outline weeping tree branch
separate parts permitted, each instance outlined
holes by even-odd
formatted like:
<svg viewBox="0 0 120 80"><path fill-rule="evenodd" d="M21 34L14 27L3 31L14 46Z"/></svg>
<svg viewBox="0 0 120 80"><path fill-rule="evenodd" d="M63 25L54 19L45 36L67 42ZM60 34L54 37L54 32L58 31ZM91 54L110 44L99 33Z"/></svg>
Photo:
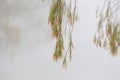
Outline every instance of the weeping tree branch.
<svg viewBox="0 0 120 80"><path fill-rule="evenodd" d="M97 47L101 47L110 51L110 54L113 56L118 54L118 50L120 46L120 21L119 23L120 19L119 13L120 11L120 4L119 0L111 1L113 0L105 0L104 4L102 8L99 7L97 11L97 15L96 13L98 21L98 27L97 32L94 37L94 43L95 43Z"/></svg>
<svg viewBox="0 0 120 80"><path fill-rule="evenodd" d="M56 39L56 43L55 50L53 54L53 60L57 61L62 59L63 61L63 66L66 67L67 65L67 55L71 56L69 58L71 59L73 45L72 40L72 32L74 24L75 21L77 20L76 15L76 0L53 0L50 11L49 17L48 19L48 23L49 23L51 27L53 39L54 38ZM67 50L63 47L65 47L64 42L65 38L64 40L64 31L66 31L67 31L69 35L68 34L69 42L68 48ZM71 3L74 2L74 7L72 7ZM66 26L62 25L64 24L64 22L66 22L65 24L68 26ZM68 27L66 28L65 29L67 29L68 30L64 30L64 29L64 27ZM67 4L68 3L70 4Z"/></svg>

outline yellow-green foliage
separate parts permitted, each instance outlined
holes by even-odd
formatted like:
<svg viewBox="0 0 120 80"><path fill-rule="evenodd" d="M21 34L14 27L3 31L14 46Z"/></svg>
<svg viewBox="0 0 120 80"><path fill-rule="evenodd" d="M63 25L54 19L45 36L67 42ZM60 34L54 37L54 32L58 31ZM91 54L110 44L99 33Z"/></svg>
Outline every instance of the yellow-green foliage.
<svg viewBox="0 0 120 80"><path fill-rule="evenodd" d="M53 0L51 7L49 16L48 21L48 22L51 26L52 34L53 38L57 39L56 40L56 43L55 50L53 54L53 60L57 61L61 59L63 59L63 65L66 66L67 64L67 58L66 60L68 53L70 57L71 60L72 50L73 45L72 40L72 33L74 22L77 19L75 14L77 13L75 13L76 9L76 0L73 0L74 4L75 2L73 9L71 5L72 0L67 1L68 3L69 1L69 6L67 3L66 5L66 0ZM64 49L64 36L62 36L66 34L63 34L65 30L63 29L69 29L67 30L69 35L69 37L68 35L69 41L68 49ZM62 24L66 24L70 26L66 26ZM66 27L68 28L65 28Z"/></svg>
<svg viewBox="0 0 120 80"><path fill-rule="evenodd" d="M97 46L102 47L109 50L112 56L113 54L113 56L116 55L118 53L118 49L120 45L120 25L119 20L117 16L120 14L116 12L118 11L114 11L113 9L118 9L117 6L118 5L112 5L115 4L116 2L115 0L115 3L114 3L110 0L106 0L105 3L106 4L104 8L100 9L101 8L98 8L97 13L98 24L98 28L97 33L96 33L94 38L94 42Z"/></svg>

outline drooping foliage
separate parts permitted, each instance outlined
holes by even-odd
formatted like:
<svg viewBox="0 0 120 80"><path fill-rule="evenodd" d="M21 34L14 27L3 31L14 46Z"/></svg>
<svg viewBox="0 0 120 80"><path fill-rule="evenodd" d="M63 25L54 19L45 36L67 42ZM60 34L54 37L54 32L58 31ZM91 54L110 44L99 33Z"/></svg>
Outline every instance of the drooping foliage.
<svg viewBox="0 0 120 80"><path fill-rule="evenodd" d="M113 57L115 55L118 53L118 50L120 46L120 14L119 16L120 10L120 1L118 0L105 0L104 5L98 7L96 14L96 16L98 20L98 27L97 32L94 37L94 43L95 43L97 47L101 47L105 49L108 49Z"/></svg>
<svg viewBox="0 0 120 80"><path fill-rule="evenodd" d="M72 32L74 24L74 23L77 19L76 12L76 0L52 0L52 2L49 16L48 20L48 24L50 24L52 32L53 39L54 38L56 39L56 43L55 50L53 54L53 60L57 61L61 59L63 60L63 66L65 66L66 68L67 64L67 61L68 57L67 59L68 55L70 60L71 58L73 46L72 37ZM65 47L65 43L64 45L65 39L64 40L65 36L64 36L65 34L69 37L68 38L69 41L67 49ZM73 3L75 4L70 4Z"/></svg>

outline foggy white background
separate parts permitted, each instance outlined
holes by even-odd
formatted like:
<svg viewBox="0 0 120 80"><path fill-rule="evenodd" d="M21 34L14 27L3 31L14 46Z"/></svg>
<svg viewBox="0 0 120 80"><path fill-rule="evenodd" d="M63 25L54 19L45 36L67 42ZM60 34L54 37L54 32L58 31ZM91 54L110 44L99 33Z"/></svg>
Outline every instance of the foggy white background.
<svg viewBox="0 0 120 80"><path fill-rule="evenodd" d="M72 63L71 61L68 65L67 70L63 70L61 62L55 63L52 59L52 54L54 50L54 46L55 44L51 37L51 33L50 28L47 21L49 13L50 4L50 0L47 0L43 2L40 1L42 0L0 0L0 80L120 80L120 55L119 55L115 57L111 57L108 52L103 49L98 48L97 49L93 43L93 38L96 28L96 20L95 16L97 4L101 1L95 0L78 0L77 7L78 13L80 18L78 22L75 24L74 29L73 37L74 45L74 49Z"/></svg>

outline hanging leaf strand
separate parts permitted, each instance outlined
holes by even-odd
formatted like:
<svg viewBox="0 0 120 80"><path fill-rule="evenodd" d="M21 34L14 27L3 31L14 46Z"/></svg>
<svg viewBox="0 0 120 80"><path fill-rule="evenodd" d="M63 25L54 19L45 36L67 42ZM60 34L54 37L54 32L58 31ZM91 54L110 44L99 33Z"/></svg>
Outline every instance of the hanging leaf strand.
<svg viewBox="0 0 120 80"><path fill-rule="evenodd" d="M48 24L52 25L51 26L52 34L53 38L57 39L56 40L56 44L55 49L53 56L53 60L57 61L61 59L63 59L63 66L66 65L67 65L67 55L63 53L65 53L65 52L70 55L70 60L72 56L72 49L73 45L72 40L72 32L74 24L74 21L77 20L76 17L77 19L76 14L76 0L59 0L53 0L52 5L50 11L49 17L48 20ZM68 32L70 36L68 36L69 40L70 40L69 43L68 48L69 52L65 49L63 48L65 47L64 42L64 37L65 39L64 34L65 36L64 31L68 31ZM75 3L73 8L71 5L71 2L73 1ZM67 24L67 26L65 26L62 24ZM66 3L69 2L69 5ZM64 23L65 22L67 23ZM65 27L67 28L64 28Z"/></svg>
<svg viewBox="0 0 120 80"><path fill-rule="evenodd" d="M112 56L117 55L118 51L118 49L120 46L120 21L119 23L120 19L119 21L120 16L119 15L120 9L117 7L120 7L119 1L118 0L114 1L110 0L105 0L103 8L98 8L97 11L98 27L98 28L97 32L98 31L95 35L94 38L94 42L97 46L102 47L109 50ZM117 5L114 5L115 4Z"/></svg>

